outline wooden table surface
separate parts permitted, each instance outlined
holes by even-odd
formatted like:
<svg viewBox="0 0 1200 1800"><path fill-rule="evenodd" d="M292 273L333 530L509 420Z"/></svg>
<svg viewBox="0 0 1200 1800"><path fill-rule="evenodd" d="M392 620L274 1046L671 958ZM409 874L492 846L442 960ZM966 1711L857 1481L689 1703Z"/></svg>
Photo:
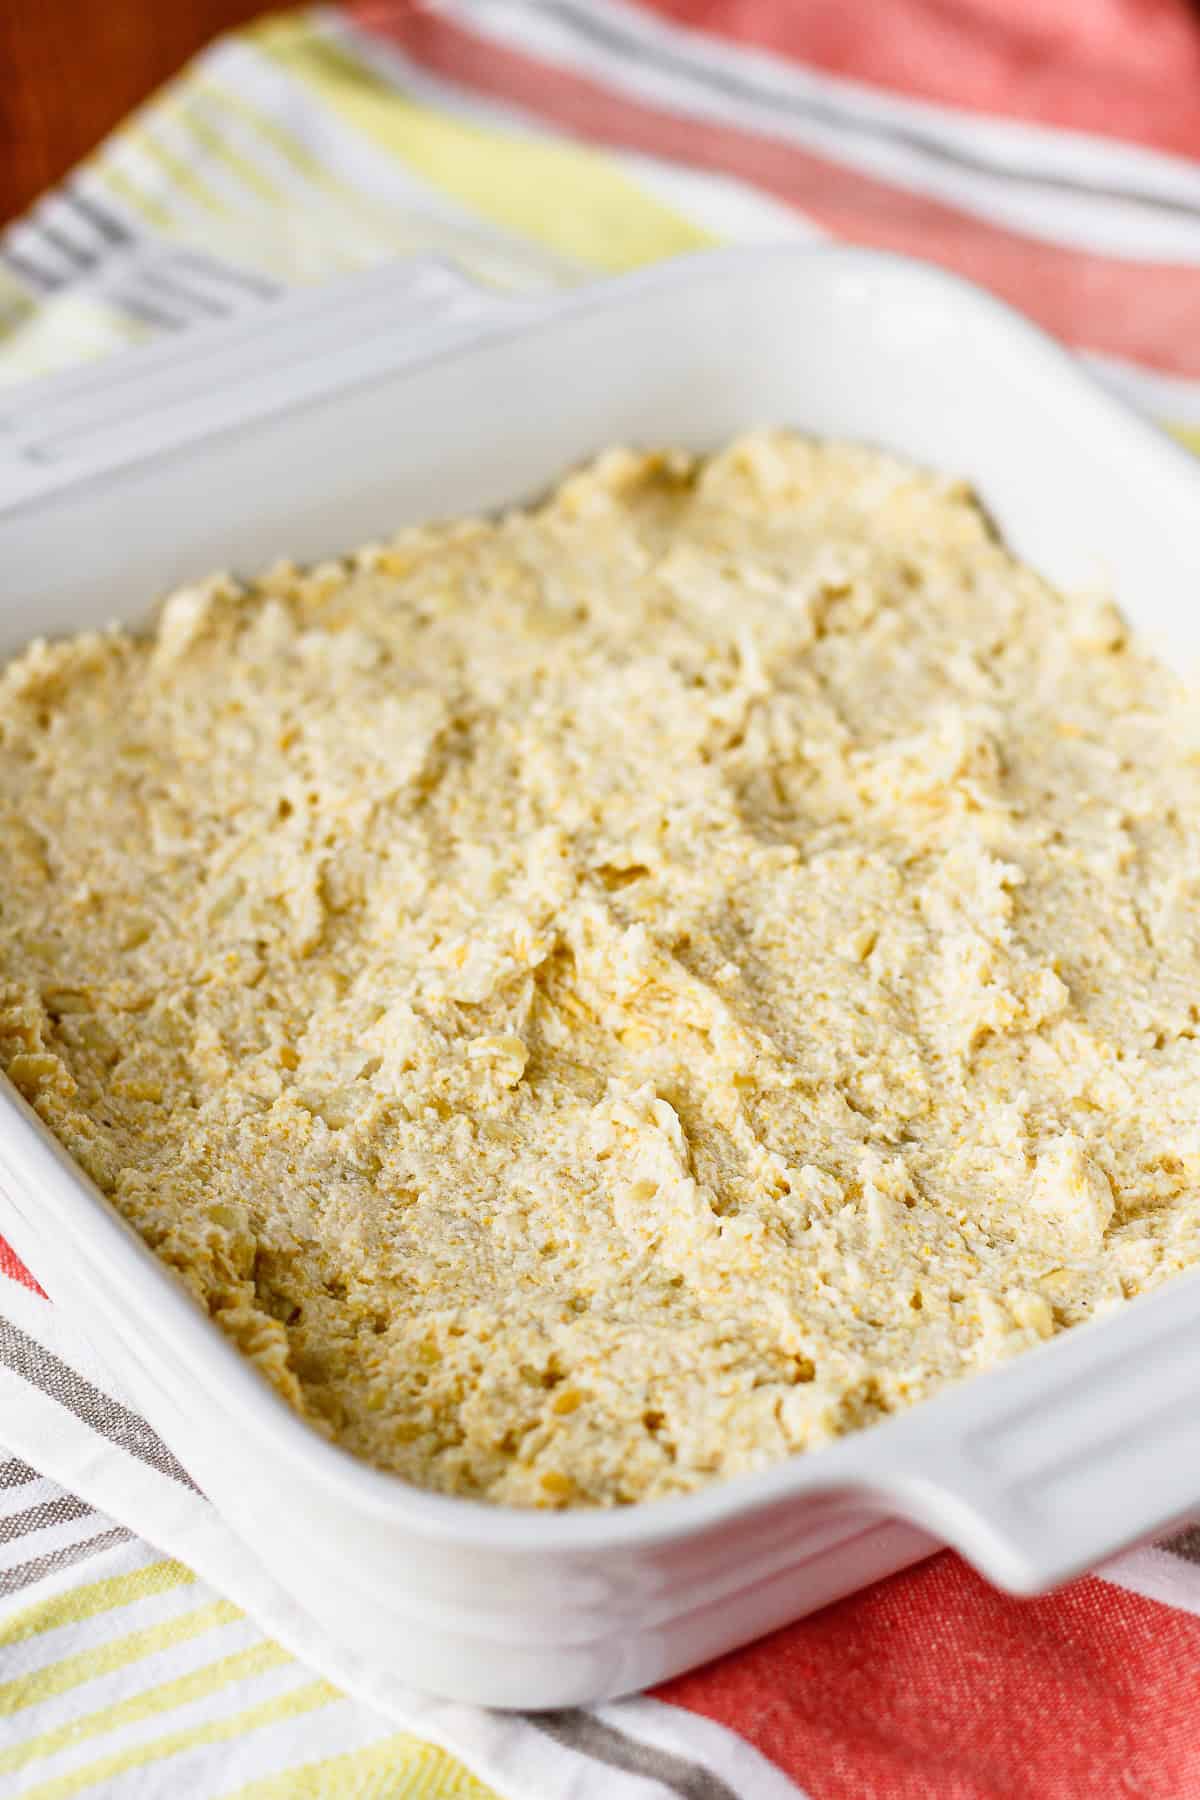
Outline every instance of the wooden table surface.
<svg viewBox="0 0 1200 1800"><path fill-rule="evenodd" d="M268 0L0 0L0 222L9 221L99 142L103 136L215 34L264 10Z"/></svg>

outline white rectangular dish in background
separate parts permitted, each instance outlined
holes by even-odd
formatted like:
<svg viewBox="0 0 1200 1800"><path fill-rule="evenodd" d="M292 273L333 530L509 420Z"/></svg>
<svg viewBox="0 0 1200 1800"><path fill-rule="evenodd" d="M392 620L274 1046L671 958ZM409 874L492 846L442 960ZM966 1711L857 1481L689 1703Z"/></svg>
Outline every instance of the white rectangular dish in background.
<svg viewBox="0 0 1200 1800"><path fill-rule="evenodd" d="M435 263L410 264L277 303L256 316L6 395L0 405L0 649L121 617L176 584L226 566L250 573L280 554L315 560L421 519L477 511L531 497L583 456L617 441L709 447L756 423L866 440L972 479L1012 548L1062 585L1106 583L1135 624L1176 664L1200 650L1200 475L1185 453L1110 399L1036 330L985 296L938 272L871 252L785 250L708 255L553 300L494 300ZM427 1690L493 1705L550 1707L588 1702L647 1685L776 1626L949 1542L998 1584L1025 1593L1049 1587L1200 1507L1200 1276L1194 1276L852 1439L689 1497L622 1510L545 1516L422 1493L335 1450L288 1410L110 1209L6 1083L0 1082L0 1230L91 1337L114 1376L257 1555L334 1640Z"/></svg>

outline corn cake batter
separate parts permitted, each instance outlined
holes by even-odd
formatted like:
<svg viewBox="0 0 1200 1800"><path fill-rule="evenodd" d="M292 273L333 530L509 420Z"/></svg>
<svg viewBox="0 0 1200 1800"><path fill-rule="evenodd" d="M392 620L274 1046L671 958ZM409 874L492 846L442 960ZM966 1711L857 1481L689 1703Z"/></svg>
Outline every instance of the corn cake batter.
<svg viewBox="0 0 1200 1800"><path fill-rule="evenodd" d="M1003 550L968 491L875 452L772 433L744 438L713 458L609 452L533 511L421 530L307 573L280 565L249 587L223 577L169 597L149 638L116 630L29 648L0 681L0 1061L62 1142L237 1345L322 1433L426 1487L523 1505L613 1504L685 1491L861 1427L1157 1284L1200 1256L1200 743L1188 694L1134 645L1110 605L1060 596Z"/></svg>

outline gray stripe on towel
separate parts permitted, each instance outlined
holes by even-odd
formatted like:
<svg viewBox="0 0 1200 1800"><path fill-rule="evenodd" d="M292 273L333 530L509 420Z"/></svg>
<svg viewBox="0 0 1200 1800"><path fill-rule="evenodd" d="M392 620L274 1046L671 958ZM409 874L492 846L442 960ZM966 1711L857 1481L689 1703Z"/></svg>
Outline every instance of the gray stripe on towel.
<svg viewBox="0 0 1200 1800"><path fill-rule="evenodd" d="M86 1425L157 1472L171 1478L196 1491L194 1483L172 1453L144 1419L86 1379L74 1369L7 1320L0 1318L0 1362L81 1420Z"/></svg>
<svg viewBox="0 0 1200 1800"><path fill-rule="evenodd" d="M0 1572L0 1598L10 1596L63 1569L85 1560L119 1543L131 1540L133 1534L120 1525L111 1528L93 1538L49 1552L42 1556Z"/></svg>
<svg viewBox="0 0 1200 1800"><path fill-rule="evenodd" d="M89 1504L73 1495L62 1493L54 1498L0 1518L0 1546L35 1532L84 1518L94 1511Z"/></svg>
<svg viewBox="0 0 1200 1800"><path fill-rule="evenodd" d="M565 1747L623 1772L655 1781L683 1800L740 1800L736 1792L722 1778L700 1764L662 1748L633 1739L584 1709L570 1709L557 1712L531 1713L524 1715L529 1724Z"/></svg>

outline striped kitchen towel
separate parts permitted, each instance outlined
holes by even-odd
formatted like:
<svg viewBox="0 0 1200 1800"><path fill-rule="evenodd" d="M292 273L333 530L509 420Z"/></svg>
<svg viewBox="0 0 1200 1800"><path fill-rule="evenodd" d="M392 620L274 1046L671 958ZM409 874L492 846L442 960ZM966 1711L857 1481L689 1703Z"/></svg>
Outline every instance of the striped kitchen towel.
<svg viewBox="0 0 1200 1800"><path fill-rule="evenodd" d="M1167 424L1200 433L1200 13L1185 0L477 0L365 0L271 20L214 46L0 242L0 378L9 382L207 319L265 305L290 285L428 249L507 289L551 288L716 242L846 238L930 256L1012 300L1077 349L1101 378ZM0 1244L0 1796L165 1799L505 1795L527 1800L766 1800L801 1793L819 1800L1200 1795L1200 1540L1137 1552L1056 1598L1020 1604L995 1594L949 1554L933 1559L640 1700L542 1718L502 1717L428 1700L339 1661L244 1554L165 1447L106 1383L85 1343Z"/></svg>
<svg viewBox="0 0 1200 1800"><path fill-rule="evenodd" d="M570 283L718 241L847 239L929 257L991 288L1080 350L1103 378L1161 419L1200 427L1200 20L1184 0L689 0L358 0L352 5L279 16L216 44L0 241L0 378L11 380L267 300L286 286L422 249L447 254L487 281L532 288Z"/></svg>

